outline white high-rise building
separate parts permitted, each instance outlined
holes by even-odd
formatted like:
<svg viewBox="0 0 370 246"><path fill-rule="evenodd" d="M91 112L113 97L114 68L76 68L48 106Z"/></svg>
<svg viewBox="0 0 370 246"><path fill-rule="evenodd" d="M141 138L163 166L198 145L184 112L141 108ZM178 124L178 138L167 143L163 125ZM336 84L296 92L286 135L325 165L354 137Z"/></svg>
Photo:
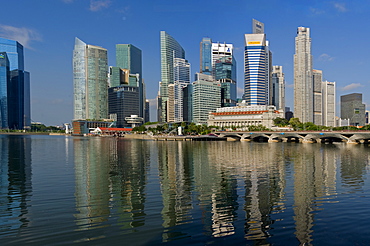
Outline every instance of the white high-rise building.
<svg viewBox="0 0 370 246"><path fill-rule="evenodd" d="M244 89L244 99L248 105L267 105L271 104L272 96L271 76L272 68L272 55L269 49L269 45L266 39L266 34L263 33L264 28L263 23L253 20L253 34L245 34L245 47L244 72L245 76Z"/></svg>
<svg viewBox="0 0 370 246"><path fill-rule="evenodd" d="M313 122L313 90L312 67L311 42L310 33L310 29L305 27L298 27L297 35L295 39L294 69L294 116L300 119L301 122Z"/></svg>
<svg viewBox="0 0 370 246"><path fill-rule="evenodd" d="M169 95L167 110L168 118L168 122L180 122L184 121L183 116L183 88L189 85L190 81L190 64L187 60L180 58L174 58L174 83L169 85L168 91Z"/></svg>
<svg viewBox="0 0 370 246"><path fill-rule="evenodd" d="M275 106L277 110L283 110L284 113L285 111L285 79L283 71L282 66L273 66L272 77L272 100L271 104Z"/></svg>
<svg viewBox="0 0 370 246"><path fill-rule="evenodd" d="M323 79L322 81L323 76L321 70L315 70L315 68L312 72L313 82L313 123L317 125L323 125L322 118L323 120L323 114L322 110L324 105L323 104L322 99L323 101L322 87Z"/></svg>
<svg viewBox="0 0 370 246"><path fill-rule="evenodd" d="M328 126L334 127L336 126L335 121L336 123L335 116L336 118L335 113L336 106L335 99L336 95L335 91L336 89L335 82L322 81L322 116L323 114L322 123L323 125Z"/></svg>

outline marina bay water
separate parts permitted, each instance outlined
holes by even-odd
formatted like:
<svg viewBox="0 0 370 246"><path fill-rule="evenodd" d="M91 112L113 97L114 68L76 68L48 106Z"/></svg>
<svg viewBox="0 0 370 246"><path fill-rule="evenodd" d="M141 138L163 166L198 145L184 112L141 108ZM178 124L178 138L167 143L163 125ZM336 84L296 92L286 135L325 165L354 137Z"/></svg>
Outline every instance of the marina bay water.
<svg viewBox="0 0 370 246"><path fill-rule="evenodd" d="M177 245L347 245L367 245L370 240L368 225L370 210L370 147L366 144L326 144L227 142L156 141L91 137L39 136L16 136L0 135L0 245L152 245L162 244Z"/></svg>

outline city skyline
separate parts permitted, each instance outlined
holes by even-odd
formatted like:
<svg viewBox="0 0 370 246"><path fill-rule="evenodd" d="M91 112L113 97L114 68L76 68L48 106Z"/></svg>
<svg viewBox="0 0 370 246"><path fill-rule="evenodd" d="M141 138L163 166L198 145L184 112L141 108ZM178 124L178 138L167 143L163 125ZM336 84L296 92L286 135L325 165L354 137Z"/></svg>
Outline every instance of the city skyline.
<svg viewBox="0 0 370 246"><path fill-rule="evenodd" d="M354 2L348 1L335 2L331 1L314 1L309 3L290 1L282 3L274 1L263 1L263 3L237 3L233 4L217 1L197 3L197 9L193 6L195 2L173 4L166 1L128 1L124 3L116 1L71 1L63 0L46 3L37 0L32 2L22 0L17 2L6 2L2 4L6 10L0 24L0 36L19 41L25 48L25 69L31 73L31 98L32 120L42 122L48 125L54 125L69 122L73 117L73 74L71 61L74 37L78 37L90 44L103 47L108 50L108 66L115 66L115 44L130 43L141 49L143 53L143 77L145 81L147 98L151 103L151 120L155 120L156 98L160 79L160 52L159 31L166 31L180 43L186 52L186 58L192 66L190 81L194 82L194 74L199 71L199 44L203 37L211 37L214 42L227 42L234 45L234 54L237 64L238 98L242 93L243 69L244 33L251 33L250 20L256 19L266 24L265 29L274 56L273 65L283 65L286 83L286 105L294 109L293 100L293 65L294 43L297 27L301 26L310 27L314 68L323 71L323 80L336 81L336 94L337 116L339 116L339 96L362 91L365 104L370 105L366 89L370 84L366 74L368 63L365 49L357 50L348 50L346 45L361 40L366 40L368 36L367 27L360 23L365 23L370 4L358 5ZM231 20L220 19L212 13L219 12L232 13ZM142 16L150 16L151 22L143 20ZM65 15L71 16L69 20L61 21ZM205 28L195 24L203 21ZM11 15L12 10L17 10L18 15ZM199 19L203 13L207 18ZM19 9L19 3L25 8ZM50 12L55 17L50 19Z"/></svg>

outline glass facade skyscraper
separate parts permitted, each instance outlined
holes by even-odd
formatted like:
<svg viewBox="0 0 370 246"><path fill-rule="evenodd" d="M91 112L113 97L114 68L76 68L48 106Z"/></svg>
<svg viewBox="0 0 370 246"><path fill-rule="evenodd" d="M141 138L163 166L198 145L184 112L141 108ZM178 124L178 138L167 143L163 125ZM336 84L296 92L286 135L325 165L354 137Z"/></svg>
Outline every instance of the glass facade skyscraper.
<svg viewBox="0 0 370 246"><path fill-rule="evenodd" d="M210 75L212 74L212 40L209 38L203 38L200 44L200 58L201 56L200 65L200 72L205 74Z"/></svg>
<svg viewBox="0 0 370 246"><path fill-rule="evenodd" d="M168 85L175 83L174 82L174 58L180 58L185 59L185 51L177 41L172 37L164 31L160 31L160 36L161 61L161 78L159 94L158 101L158 115L157 117L159 122L167 122L168 118L167 117Z"/></svg>
<svg viewBox="0 0 370 246"><path fill-rule="evenodd" d="M30 74L24 70L24 59L23 46L16 41L2 38L0 38L0 52L3 52L3 56L5 57L4 53L5 51L8 61L9 73L8 73L6 89L7 97L7 118L8 122L7 126L2 128L21 129L30 128L31 124L30 107ZM3 77L2 93L5 94L4 88L5 78Z"/></svg>
<svg viewBox="0 0 370 246"><path fill-rule="evenodd" d="M236 105L237 96L236 77L236 61L232 55L230 56L226 56L222 57L216 61L215 66L215 78L221 85L221 107L228 107Z"/></svg>
<svg viewBox="0 0 370 246"><path fill-rule="evenodd" d="M131 81L130 85L139 87L138 91L139 101L138 99L139 105L139 114L138 112L139 117L144 117L145 100L144 85L142 74L142 51L138 48L131 44L116 44L116 67L124 69L128 69L130 74L138 74L139 82L137 86L132 83L136 83L136 79L130 79Z"/></svg>
<svg viewBox="0 0 370 246"><path fill-rule="evenodd" d="M9 77L9 61L6 52L0 52L0 129L4 129L8 128L8 92L7 92Z"/></svg>
<svg viewBox="0 0 370 246"><path fill-rule="evenodd" d="M88 45L76 37L73 55L73 65L74 87L74 120L89 119L96 119L94 120L105 119L108 117L108 79L107 75L108 71L107 50L98 46Z"/></svg>

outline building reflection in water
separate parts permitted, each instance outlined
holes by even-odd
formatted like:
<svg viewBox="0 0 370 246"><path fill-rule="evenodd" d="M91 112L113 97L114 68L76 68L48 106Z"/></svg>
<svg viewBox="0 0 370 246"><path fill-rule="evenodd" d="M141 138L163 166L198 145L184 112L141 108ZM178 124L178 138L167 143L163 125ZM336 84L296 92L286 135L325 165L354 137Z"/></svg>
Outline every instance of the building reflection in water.
<svg viewBox="0 0 370 246"><path fill-rule="evenodd" d="M140 227L147 229L156 222L147 222L148 213L154 209L146 207L147 196L159 191L147 190L148 182L156 182L159 177L161 198L149 198L155 202L162 201L161 213L162 221L161 240L165 242L184 238L203 237L221 238L234 235L243 231L245 240L264 245L273 244L282 240L271 236L275 233L288 230L286 242L298 242L303 245L313 245L313 227L317 216L323 209L323 203L335 202L338 186L336 178L341 177L342 185L355 189L361 189L369 159L368 152L360 146L350 146L342 144L253 143L243 142L175 142L123 140L112 138L83 139L75 138L74 143L76 178L76 201L77 207L76 222L81 230L118 223L123 233L137 232ZM149 163L158 163L158 175L147 172L150 168ZM118 219L113 222L108 220L113 217Z"/></svg>
<svg viewBox="0 0 370 246"><path fill-rule="evenodd" d="M31 167L31 138L22 136L0 136L0 215L1 221L6 221L6 223L1 223L0 228L0 233L5 232L9 233L9 230L15 230L29 225L30 221L28 214L29 202L31 198L32 188L32 184L31 180L32 176Z"/></svg>
<svg viewBox="0 0 370 246"><path fill-rule="evenodd" d="M190 146L186 145L182 142L175 142L171 143L163 142L157 142L158 146L158 164L162 195L163 205L162 214L164 231L162 236L164 241L171 239L187 236L184 233L174 230L173 227L191 222L191 216L190 211L192 208L191 198L193 167L193 162L191 156L191 151Z"/></svg>
<svg viewBox="0 0 370 246"><path fill-rule="evenodd" d="M74 154L76 181L76 205L78 212L75 216L77 224L80 230L93 229L110 225L109 217L117 217L117 222L121 229L125 230L142 226L145 224L145 214L144 207L145 201L146 171L148 167L149 151L146 147L144 141L125 141L114 138L94 138L90 139L74 138Z"/></svg>
<svg viewBox="0 0 370 246"><path fill-rule="evenodd" d="M75 214L76 222L80 230L90 229L96 227L107 226L103 222L107 222L110 211L110 202L111 196L109 178L109 172L110 145L108 140L99 138L91 139L73 138L74 148L75 178L76 180L75 188L76 208L78 212Z"/></svg>
<svg viewBox="0 0 370 246"><path fill-rule="evenodd" d="M146 215L145 210L146 193L145 195L147 171L150 155L150 151L145 141L117 141L115 154L116 158L111 160L111 167L110 178L112 185L112 190L114 205L117 208L119 217L118 222L122 229L134 229L145 225L145 219Z"/></svg>

